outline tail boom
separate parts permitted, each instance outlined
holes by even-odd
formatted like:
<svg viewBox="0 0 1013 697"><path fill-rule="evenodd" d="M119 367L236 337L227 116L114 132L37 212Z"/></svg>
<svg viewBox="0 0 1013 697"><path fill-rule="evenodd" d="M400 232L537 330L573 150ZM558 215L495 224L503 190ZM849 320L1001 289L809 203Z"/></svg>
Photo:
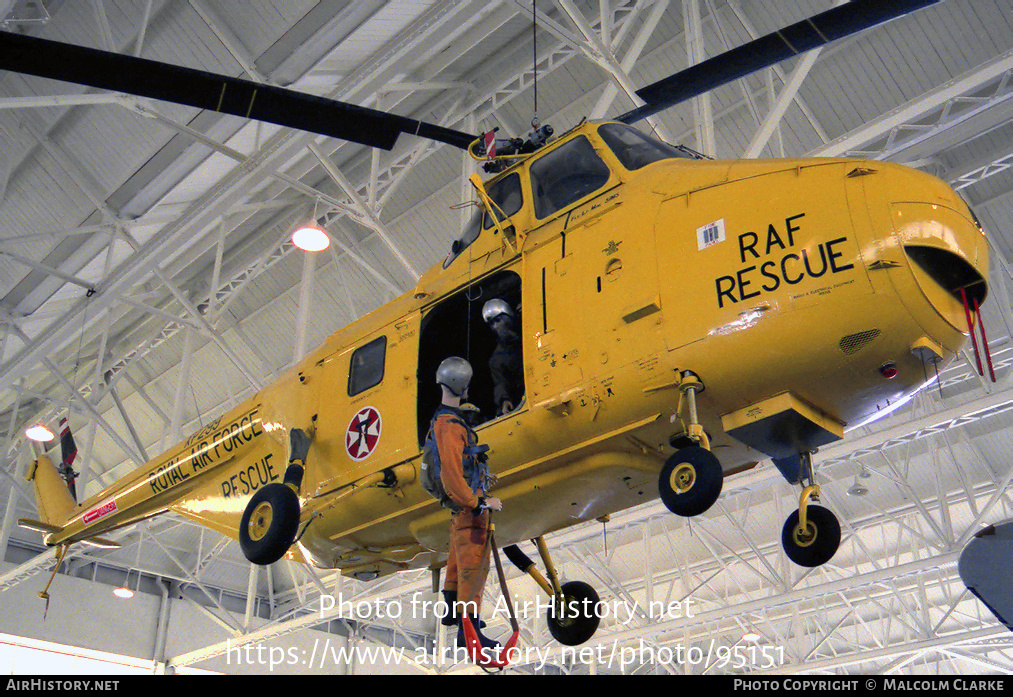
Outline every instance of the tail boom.
<svg viewBox="0 0 1013 697"><path fill-rule="evenodd" d="M24 520L21 525L44 531L47 546L82 542L105 547L116 543L96 536L163 512L205 485L211 472L217 472L263 448L265 438L259 405L246 403L212 423L177 446L78 505L74 500L57 469L48 457L42 455L31 468L26 478L35 483L36 499L41 521Z"/></svg>

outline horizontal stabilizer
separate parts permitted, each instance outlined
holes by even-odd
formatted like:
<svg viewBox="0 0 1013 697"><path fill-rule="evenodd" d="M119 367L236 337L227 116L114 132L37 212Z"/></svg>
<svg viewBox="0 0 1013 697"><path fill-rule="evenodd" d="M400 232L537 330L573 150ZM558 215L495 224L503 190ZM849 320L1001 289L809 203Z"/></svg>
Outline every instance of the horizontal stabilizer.
<svg viewBox="0 0 1013 697"><path fill-rule="evenodd" d="M44 522L26 518L22 518L18 520L18 526L28 529L40 532L49 533L59 532L62 529L58 526L49 524Z"/></svg>
<svg viewBox="0 0 1013 697"><path fill-rule="evenodd" d="M98 548L111 549L119 548L122 546L119 542L100 537L93 537L80 540L82 544Z"/></svg>
<svg viewBox="0 0 1013 697"><path fill-rule="evenodd" d="M57 533L62 531L61 527L32 519L26 518L22 518L18 520L19 526L28 529L49 534ZM109 549L118 548L122 546L119 542L100 537L92 537L79 540L83 544L100 548L107 548Z"/></svg>

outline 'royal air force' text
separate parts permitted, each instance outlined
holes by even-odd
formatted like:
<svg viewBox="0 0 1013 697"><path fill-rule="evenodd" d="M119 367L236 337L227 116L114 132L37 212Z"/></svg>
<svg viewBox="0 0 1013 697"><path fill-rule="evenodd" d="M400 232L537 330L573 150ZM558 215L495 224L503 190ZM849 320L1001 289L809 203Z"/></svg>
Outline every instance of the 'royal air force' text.
<svg viewBox="0 0 1013 697"><path fill-rule="evenodd" d="M213 423L189 440L190 452L182 452L157 468L148 475L148 482L154 495L167 490L180 484L209 467L220 463L236 455L241 448L263 433L257 416L258 410L255 409L230 424L220 428L218 423Z"/></svg>

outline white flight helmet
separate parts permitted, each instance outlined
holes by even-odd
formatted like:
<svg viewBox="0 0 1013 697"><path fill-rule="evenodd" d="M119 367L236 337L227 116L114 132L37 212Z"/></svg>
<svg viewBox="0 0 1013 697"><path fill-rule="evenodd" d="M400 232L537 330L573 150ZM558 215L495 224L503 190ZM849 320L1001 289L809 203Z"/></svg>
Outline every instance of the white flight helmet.
<svg viewBox="0 0 1013 697"><path fill-rule="evenodd" d="M447 358L440 364L436 372L436 383L446 387L457 397L463 396L471 381L473 374L473 370L469 362L462 358L456 356Z"/></svg>
<svg viewBox="0 0 1013 697"><path fill-rule="evenodd" d="M487 324L490 323L497 317L503 314L513 318L515 314L508 304L502 299L495 298L486 302L483 307L482 314L483 319Z"/></svg>

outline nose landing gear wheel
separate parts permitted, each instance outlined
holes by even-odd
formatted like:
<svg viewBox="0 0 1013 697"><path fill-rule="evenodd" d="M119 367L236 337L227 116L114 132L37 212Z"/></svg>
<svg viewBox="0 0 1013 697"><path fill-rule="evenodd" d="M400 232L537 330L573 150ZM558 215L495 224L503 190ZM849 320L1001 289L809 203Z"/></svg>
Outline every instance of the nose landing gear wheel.
<svg viewBox="0 0 1013 697"><path fill-rule="evenodd" d="M261 565L271 564L282 557L294 541L299 521L299 503L297 495L290 487L280 483L272 483L259 490L251 499L243 513L239 528L240 545L247 559L253 563Z"/></svg>
<svg viewBox="0 0 1013 697"><path fill-rule="evenodd" d="M782 533L782 542L786 555L796 564L806 567L816 567L826 563L833 557L839 547L841 536L840 525L833 513L823 507L809 504L806 510L806 525L804 529L799 526L800 515L798 510L792 512L786 521Z"/></svg>
<svg viewBox="0 0 1013 697"><path fill-rule="evenodd" d="M551 635L560 643L569 646L576 646L589 640L598 628L600 621L598 610L599 596L590 584L579 581L572 581L562 585L562 603L554 603L555 611L548 616L547 623Z"/></svg>
<svg viewBox="0 0 1013 697"><path fill-rule="evenodd" d="M719 461L710 451L698 446L692 446L681 449L668 458L659 475L659 494L666 507L673 513L686 517L698 515L706 511L715 502L721 491L723 482L723 472Z"/></svg>

